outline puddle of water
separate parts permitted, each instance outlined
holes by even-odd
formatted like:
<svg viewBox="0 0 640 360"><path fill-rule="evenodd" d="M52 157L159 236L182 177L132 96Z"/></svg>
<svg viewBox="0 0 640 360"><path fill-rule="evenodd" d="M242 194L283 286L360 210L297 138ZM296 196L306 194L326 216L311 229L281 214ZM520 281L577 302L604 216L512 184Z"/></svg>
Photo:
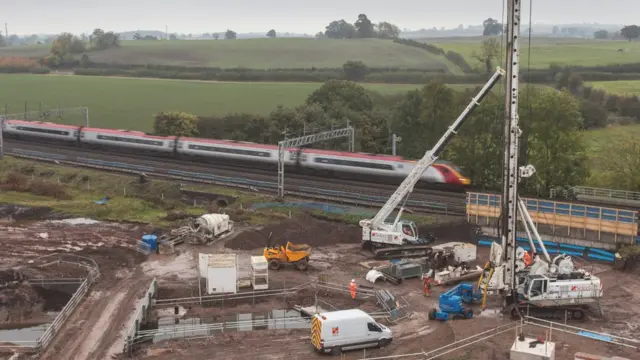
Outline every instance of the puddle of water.
<svg viewBox="0 0 640 360"><path fill-rule="evenodd" d="M24 341L35 342L44 334L51 323L55 318L58 314L58 312L47 312L46 315L47 322L43 324L22 326L17 326L11 329L4 329L0 330L0 343L5 342Z"/></svg>
<svg viewBox="0 0 640 360"><path fill-rule="evenodd" d="M96 224L100 222L98 221L87 218L70 218L72 219L54 220L50 220L47 222L54 223L58 223L70 225L87 225Z"/></svg>
<svg viewBox="0 0 640 360"><path fill-rule="evenodd" d="M227 316L221 316L214 318L191 318L181 319L177 317L173 317L163 316L158 319L158 325L157 329L162 332L153 336L153 343L174 338L204 336L210 336L217 333L243 331L287 329L306 329L311 327L310 320L300 320L305 319L298 311L292 310L273 310L266 313L250 313L238 314ZM213 327L212 324L216 324L221 325ZM208 325L210 328L203 328Z"/></svg>

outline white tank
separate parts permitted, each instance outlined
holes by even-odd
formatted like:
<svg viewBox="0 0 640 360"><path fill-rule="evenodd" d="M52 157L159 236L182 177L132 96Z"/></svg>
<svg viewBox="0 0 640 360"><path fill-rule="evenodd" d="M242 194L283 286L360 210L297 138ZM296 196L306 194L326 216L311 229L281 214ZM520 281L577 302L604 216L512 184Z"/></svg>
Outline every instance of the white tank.
<svg viewBox="0 0 640 360"><path fill-rule="evenodd" d="M225 214L206 214L201 216L194 221L190 224L191 230L195 232L204 232L211 233L215 236L221 233L229 230L229 215Z"/></svg>

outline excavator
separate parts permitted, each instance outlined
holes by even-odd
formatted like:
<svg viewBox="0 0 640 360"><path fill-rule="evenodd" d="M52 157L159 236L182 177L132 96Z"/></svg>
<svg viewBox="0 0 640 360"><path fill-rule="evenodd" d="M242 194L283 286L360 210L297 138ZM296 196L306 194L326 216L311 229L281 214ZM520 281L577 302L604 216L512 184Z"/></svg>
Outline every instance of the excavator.
<svg viewBox="0 0 640 360"><path fill-rule="evenodd" d="M286 264L293 264L298 270L303 271L307 270L310 256L311 254L311 247L306 244L294 244L291 242L287 242L286 245L271 246L272 233L270 233L267 240L267 245L264 249L264 256L268 263L271 270L278 270Z"/></svg>

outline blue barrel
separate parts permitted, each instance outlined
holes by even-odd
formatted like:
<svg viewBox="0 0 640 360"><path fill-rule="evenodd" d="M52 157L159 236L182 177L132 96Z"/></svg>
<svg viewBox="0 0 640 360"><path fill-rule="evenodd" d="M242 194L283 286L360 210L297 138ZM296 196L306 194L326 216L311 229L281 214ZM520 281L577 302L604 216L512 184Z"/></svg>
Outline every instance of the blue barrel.
<svg viewBox="0 0 640 360"><path fill-rule="evenodd" d="M155 235L150 234L146 234L142 236L142 242L148 245L152 251L157 249L157 236Z"/></svg>

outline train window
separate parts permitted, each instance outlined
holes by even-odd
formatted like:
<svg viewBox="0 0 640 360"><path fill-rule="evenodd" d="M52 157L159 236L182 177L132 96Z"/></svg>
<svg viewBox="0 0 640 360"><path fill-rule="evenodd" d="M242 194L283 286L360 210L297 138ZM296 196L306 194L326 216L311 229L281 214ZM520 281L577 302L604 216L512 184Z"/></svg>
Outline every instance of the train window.
<svg viewBox="0 0 640 360"><path fill-rule="evenodd" d="M450 172L448 168L446 166L442 166L438 168L442 171L442 172L446 174Z"/></svg>
<svg viewBox="0 0 640 360"><path fill-rule="evenodd" d="M163 146L164 142L163 141L151 140L131 138L120 137L116 136L98 135L97 134L97 139L103 140L123 142L138 144L150 145L155 146Z"/></svg>
<svg viewBox="0 0 640 360"><path fill-rule="evenodd" d="M394 170L393 166L389 164L372 163L362 162L349 160L333 159L315 157L314 162L318 163L322 163L338 165L344 166L359 167L384 170Z"/></svg>
<svg viewBox="0 0 640 360"><path fill-rule="evenodd" d="M20 126L16 126L17 131L18 130L32 132L51 134L67 136L71 133L68 131L64 131L51 129L37 128L28 127Z"/></svg>
<svg viewBox="0 0 640 360"><path fill-rule="evenodd" d="M187 146L189 149L207 151L223 153L235 154L251 156L262 157L268 158L271 157L271 153L266 151L256 151L240 149L226 148L219 147L198 145L191 144Z"/></svg>

